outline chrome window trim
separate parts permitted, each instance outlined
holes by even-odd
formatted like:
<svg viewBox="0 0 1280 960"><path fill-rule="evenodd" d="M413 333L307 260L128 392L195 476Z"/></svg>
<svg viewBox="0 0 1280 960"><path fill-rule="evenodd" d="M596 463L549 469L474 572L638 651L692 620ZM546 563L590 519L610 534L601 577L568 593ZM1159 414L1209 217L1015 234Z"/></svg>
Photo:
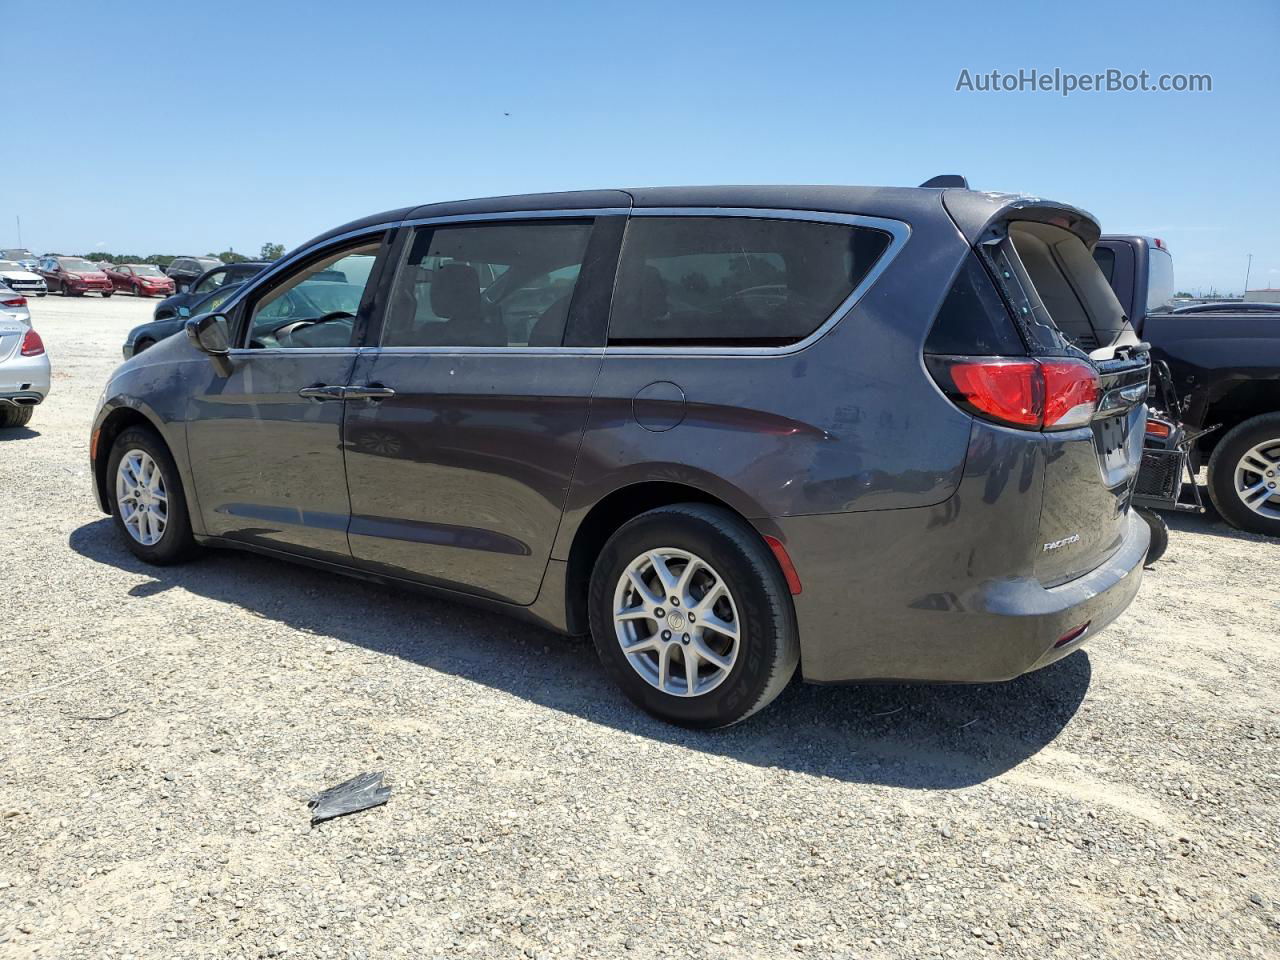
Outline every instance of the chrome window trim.
<svg viewBox="0 0 1280 960"><path fill-rule="evenodd" d="M261 286L270 282L279 272L329 246L399 228L446 224L556 218L569 219L604 216L654 217L665 216L777 219L843 224L880 230L891 235L890 245L844 301L811 334L793 344L769 347L739 346L682 346L678 345L570 347L426 346L385 347L378 345L338 348L273 348L269 350L242 347L232 348L231 355L277 353L296 355L301 351L324 353L333 350L431 354L569 355L678 356L784 356L804 350L820 339L844 318L895 260L909 239L912 227L903 221L878 217L798 209L739 207L692 206L684 207L620 207L569 209L517 210L423 218L387 222L365 226L300 249L276 263L242 287L218 312L228 313Z"/></svg>

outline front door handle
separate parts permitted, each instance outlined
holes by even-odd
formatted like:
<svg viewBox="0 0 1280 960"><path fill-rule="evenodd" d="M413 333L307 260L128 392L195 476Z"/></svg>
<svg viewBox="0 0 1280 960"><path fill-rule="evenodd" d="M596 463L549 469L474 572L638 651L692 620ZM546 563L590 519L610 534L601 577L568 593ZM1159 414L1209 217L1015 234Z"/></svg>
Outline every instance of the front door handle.
<svg viewBox="0 0 1280 960"><path fill-rule="evenodd" d="M349 386L344 389L344 398L350 400L362 400L377 401L393 397L396 393L394 389L376 383L360 386Z"/></svg>
<svg viewBox="0 0 1280 960"><path fill-rule="evenodd" d="M317 384L303 388L298 391L299 397L320 401L344 399L345 386L336 385Z"/></svg>

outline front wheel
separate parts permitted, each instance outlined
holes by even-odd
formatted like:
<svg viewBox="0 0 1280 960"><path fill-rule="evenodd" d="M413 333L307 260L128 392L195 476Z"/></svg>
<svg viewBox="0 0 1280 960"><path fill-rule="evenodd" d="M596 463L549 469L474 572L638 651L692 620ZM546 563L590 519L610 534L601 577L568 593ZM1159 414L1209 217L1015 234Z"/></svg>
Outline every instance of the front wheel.
<svg viewBox="0 0 1280 960"><path fill-rule="evenodd" d="M1167 549L1169 535L1167 523L1161 516L1151 509L1134 507L1136 512L1149 528L1150 532L1150 541L1144 566L1153 565L1163 556Z"/></svg>
<svg viewBox="0 0 1280 960"><path fill-rule="evenodd" d="M778 564L757 532L727 509L699 504L680 504L649 510L620 527L606 544L596 562L590 583L589 606L593 639L605 669L633 702L662 720L694 728L717 728L741 721L769 704L790 681L799 660L798 633L790 595Z"/></svg>
<svg viewBox="0 0 1280 960"><path fill-rule="evenodd" d="M155 345L155 341L148 338L140 338L135 344L133 353L135 356Z"/></svg>
<svg viewBox="0 0 1280 960"><path fill-rule="evenodd" d="M112 501L114 522L131 552L147 563L165 565L181 561L192 553L194 545L187 507L177 467L166 445L155 431L144 427L130 427L122 432L113 445L108 464L107 481Z"/></svg>
<svg viewBox="0 0 1280 960"><path fill-rule="evenodd" d="M102 291L101 295L103 299L109 298L113 295L114 291Z"/></svg>
<svg viewBox="0 0 1280 960"><path fill-rule="evenodd" d="M1216 446L1208 463L1208 486L1211 499L1221 515L1234 526L1247 531L1280 537L1280 411L1257 416L1234 427Z"/></svg>

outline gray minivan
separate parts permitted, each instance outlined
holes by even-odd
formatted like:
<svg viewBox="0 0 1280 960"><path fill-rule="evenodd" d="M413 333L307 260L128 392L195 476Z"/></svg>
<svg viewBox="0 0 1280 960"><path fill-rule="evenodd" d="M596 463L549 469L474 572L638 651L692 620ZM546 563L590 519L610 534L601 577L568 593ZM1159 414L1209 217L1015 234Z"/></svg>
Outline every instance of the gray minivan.
<svg viewBox="0 0 1280 960"><path fill-rule="evenodd" d="M606 670L638 705L672 722L706 728L737 722L771 702L798 669L806 681L993 681L1011 678L1067 655L1123 611L1138 590L1149 531L1129 505L1143 437L1149 359L1089 253L1100 231L1091 216L1063 203L959 188L770 187L659 188L503 197L405 208L346 224L303 245L247 283L219 310L122 365L111 377L91 433L91 459L98 501L135 555L157 564L180 560L198 544L246 549L487 604L571 634L591 633Z"/></svg>

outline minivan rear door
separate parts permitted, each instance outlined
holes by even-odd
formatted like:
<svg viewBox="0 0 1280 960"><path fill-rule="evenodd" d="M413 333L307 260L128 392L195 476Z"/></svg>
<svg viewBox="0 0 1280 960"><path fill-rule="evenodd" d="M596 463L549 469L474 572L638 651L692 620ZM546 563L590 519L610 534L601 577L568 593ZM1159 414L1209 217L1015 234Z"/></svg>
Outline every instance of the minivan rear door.
<svg viewBox="0 0 1280 960"><path fill-rule="evenodd" d="M349 393L343 434L352 514L348 538L356 563L372 571L523 605L536 600L559 525L601 360L616 257L625 218L621 211L568 210L548 216L426 222L402 231L383 325L359 360Z"/></svg>

